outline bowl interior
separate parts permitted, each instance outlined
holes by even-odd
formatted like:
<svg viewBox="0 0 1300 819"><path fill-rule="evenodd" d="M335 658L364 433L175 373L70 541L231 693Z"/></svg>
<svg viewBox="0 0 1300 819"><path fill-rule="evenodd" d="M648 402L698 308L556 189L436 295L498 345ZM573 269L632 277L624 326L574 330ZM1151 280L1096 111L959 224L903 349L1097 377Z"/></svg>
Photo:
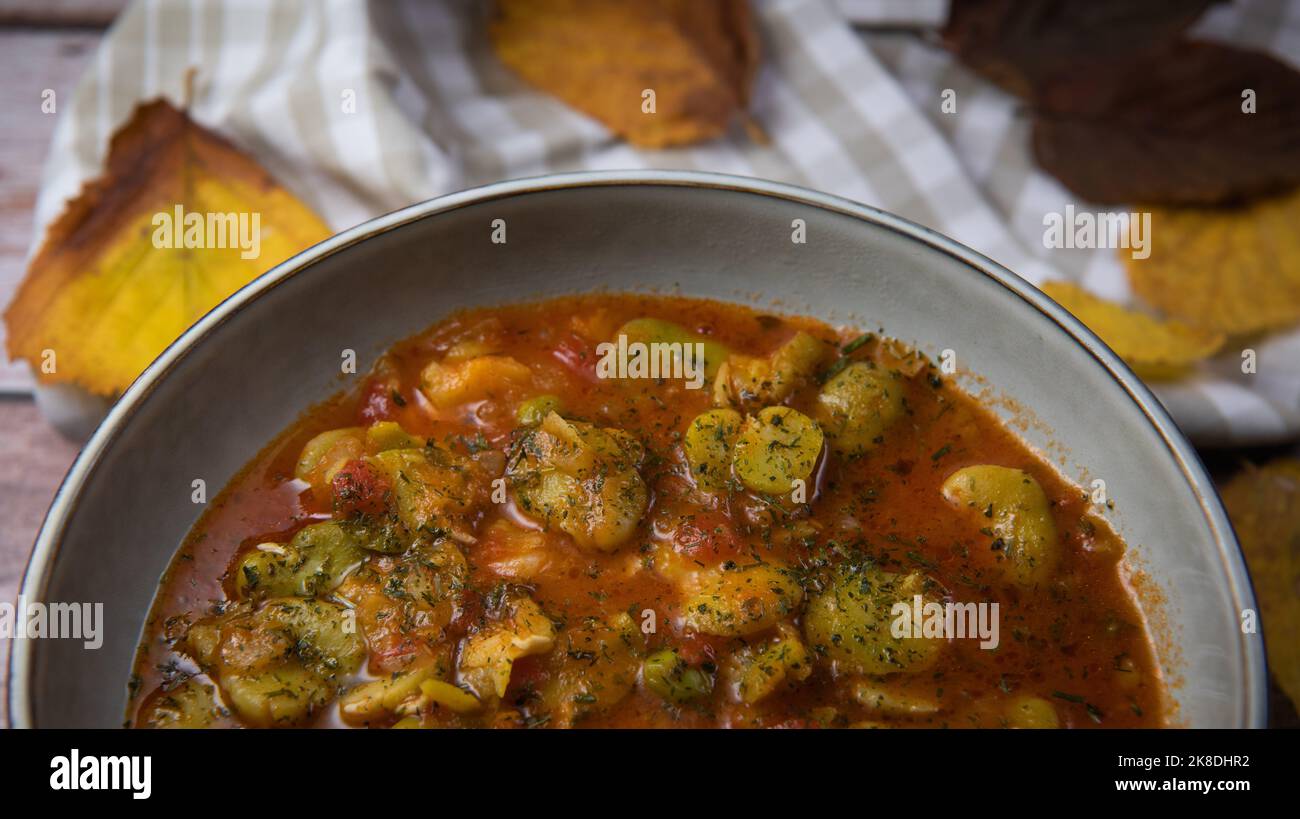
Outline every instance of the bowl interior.
<svg viewBox="0 0 1300 819"><path fill-rule="evenodd" d="M204 479L210 497L305 408L346 386L339 366L345 350L356 351L360 373L392 342L423 329L453 310L590 290L656 290L747 303L885 331L931 354L952 350L971 390L989 384L1034 412L1022 435L1076 481L1103 478L1116 508L1107 514L1130 545L1130 565L1150 579L1143 597L1184 724L1233 727L1263 722L1262 659L1257 642L1246 642L1237 626L1240 609L1254 604L1235 543L1199 464L1150 396L1125 371L1126 389L1103 362L1115 362L1073 322L1035 307L1032 289L948 240L861 206L781 186L678 174L632 180L591 177L504 184L417 206L351 231L279 268L213 312L137 384L93 440L53 508L23 588L29 599L104 603L103 647L90 651L74 640L15 641L12 718L40 726L120 726L133 653L161 574L203 507L191 502L192 481ZM807 243L791 241L795 219L805 220ZM505 220L507 243L492 242L494 220Z"/></svg>

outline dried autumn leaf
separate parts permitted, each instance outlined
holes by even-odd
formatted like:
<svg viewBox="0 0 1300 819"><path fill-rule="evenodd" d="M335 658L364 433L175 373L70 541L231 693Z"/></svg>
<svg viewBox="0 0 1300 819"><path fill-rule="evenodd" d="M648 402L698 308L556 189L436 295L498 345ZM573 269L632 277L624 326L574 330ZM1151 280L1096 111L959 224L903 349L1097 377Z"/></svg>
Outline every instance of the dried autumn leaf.
<svg viewBox="0 0 1300 819"><path fill-rule="evenodd" d="M490 27L490 38L500 59L526 81L596 119L630 143L650 149L685 144L720 137L738 113L746 109L758 61L758 41L746 0L641 0L632 3L615 0L498 0ZM643 112L643 91L654 91L655 113Z"/></svg>
<svg viewBox="0 0 1300 819"><path fill-rule="evenodd" d="M1039 165L1079 196L1096 203L1145 202L1159 204L1211 205L1280 191L1300 183L1300 72L1268 55L1213 43L1181 42L1128 63L1071 72L1047 83L1034 98L1033 152ZM1243 112L1245 89L1254 92L1255 113Z"/></svg>
<svg viewBox="0 0 1300 819"><path fill-rule="evenodd" d="M1209 330L1238 335L1278 328L1300 322L1300 231L1300 189L1285 195L1258 200L1246 206L1230 208L1151 208L1150 256L1135 260L1128 251L1121 254L1133 292L1148 305L1170 316Z"/></svg>
<svg viewBox="0 0 1300 819"><path fill-rule="evenodd" d="M1300 708L1300 640L1295 638L1300 631L1300 460L1284 457L1261 468L1250 466L1232 479L1222 490L1222 498L1242 547L1253 582L1260 609L1270 669L1274 678L1295 704Z"/></svg>
<svg viewBox="0 0 1300 819"><path fill-rule="evenodd" d="M1226 339L1223 334L1192 327L1177 321L1163 321L1098 297L1070 282L1052 281L1043 284L1041 289L1091 329L1141 377L1148 380L1174 378L1184 373L1190 364L1208 357L1217 351Z"/></svg>
<svg viewBox="0 0 1300 819"><path fill-rule="evenodd" d="M87 185L52 226L6 314L9 357L30 361L38 378L46 382L74 382L97 394L120 394L149 363L198 318L257 275L331 234L319 217L280 186L250 158L161 99L140 106L111 141L104 175ZM41 366L46 349L55 352L53 373ZM186 235L203 245L219 243L226 247L184 247ZM185 220L200 219L198 233ZM179 246L161 248L173 239ZM242 216L245 233L238 232Z"/></svg>
<svg viewBox="0 0 1300 819"><path fill-rule="evenodd" d="M1087 0L952 0L947 23L941 34L945 45L970 67L1017 95L1031 100L1038 89L1061 74L1083 70L1085 64L1112 62L1161 46L1173 40L1217 0Z"/></svg>

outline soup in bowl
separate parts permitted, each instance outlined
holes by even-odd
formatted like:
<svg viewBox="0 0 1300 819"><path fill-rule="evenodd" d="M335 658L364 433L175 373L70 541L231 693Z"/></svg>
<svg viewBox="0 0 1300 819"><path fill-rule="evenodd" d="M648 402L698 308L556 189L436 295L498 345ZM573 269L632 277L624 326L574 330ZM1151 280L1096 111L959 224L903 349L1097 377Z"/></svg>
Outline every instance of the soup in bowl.
<svg viewBox="0 0 1300 819"><path fill-rule="evenodd" d="M17 725L138 725L572 726L627 725L986 726L1261 725L1264 712L1263 651L1238 626L1253 597L1231 529L1197 458L1150 392L1086 329L1028 284L981 256L925 229L852 202L776 184L703 173L585 174L503 183L422 204L347 231L271 271L214 310L164 353L114 407L69 474L42 529L22 590L28 601L104 601L103 646L93 652L69 641L19 641L11 655L10 714ZM807 242L791 241L794 220L803 220Z"/></svg>

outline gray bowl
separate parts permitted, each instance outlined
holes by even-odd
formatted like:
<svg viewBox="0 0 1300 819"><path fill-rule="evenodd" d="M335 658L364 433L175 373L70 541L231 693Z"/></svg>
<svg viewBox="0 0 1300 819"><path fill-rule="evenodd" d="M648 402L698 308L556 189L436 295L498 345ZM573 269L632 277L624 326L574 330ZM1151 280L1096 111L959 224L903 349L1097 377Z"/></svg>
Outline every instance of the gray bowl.
<svg viewBox="0 0 1300 819"><path fill-rule="evenodd" d="M1152 394L1095 336L1040 292L997 264L941 235L860 204L786 185L708 174L673 172L579 173L500 183L419 204L353 228L285 262L219 305L166 350L113 408L67 475L40 533L21 589L26 600L104 603L103 646L91 651L75 640L14 640L10 666L9 717L18 726L121 726L133 653L162 572L202 509L191 502L192 480L204 479L212 495L306 407L341 390L340 361L345 348L356 351L360 373L391 343L425 328L452 310L596 289L662 291L748 303L886 331L932 354L953 349L968 389L1014 400L1003 413L1023 424L1023 437L1078 482L1102 478L1116 507L1107 514L1129 544L1128 566L1145 578L1140 596L1184 725L1263 726L1266 712L1266 671L1261 637L1240 632L1240 613L1256 604L1229 521L1196 455ZM508 243L491 242L492 222L505 219ZM807 244L790 241L795 218L806 221Z"/></svg>

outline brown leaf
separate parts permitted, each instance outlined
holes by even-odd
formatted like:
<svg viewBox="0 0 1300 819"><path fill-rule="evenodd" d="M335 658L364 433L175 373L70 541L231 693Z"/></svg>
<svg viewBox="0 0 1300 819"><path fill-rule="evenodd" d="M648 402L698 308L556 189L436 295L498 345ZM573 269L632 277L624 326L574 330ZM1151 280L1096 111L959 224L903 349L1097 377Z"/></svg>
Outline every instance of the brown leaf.
<svg viewBox="0 0 1300 819"><path fill-rule="evenodd" d="M1087 63L1106 63L1161 46L1173 40L1217 0L1038 0L952 0L949 19L942 33L944 44L969 66L1015 94L1027 99L1034 98L1036 90L1061 74L1078 70Z"/></svg>
<svg viewBox="0 0 1300 819"><path fill-rule="evenodd" d="M1249 466L1222 489L1222 497L1242 547L1256 592L1272 675L1295 704L1300 705L1300 598L1300 462L1293 458L1282 458L1260 468Z"/></svg>
<svg viewBox="0 0 1300 819"><path fill-rule="evenodd" d="M5 316L9 356L28 361L43 382L75 382L100 395L119 394L164 348L207 311L257 275L330 234L330 230L313 212L282 188L250 158L161 99L140 106L111 141L104 175L87 185L51 226Z"/></svg>
<svg viewBox="0 0 1300 819"><path fill-rule="evenodd" d="M1080 197L1097 203L1218 204L1286 189L1300 182L1300 72L1267 55L1212 43L1182 42L1129 63L1059 76L1043 86L1036 97L1033 148L1037 163ZM1255 91L1257 113L1244 113L1243 89Z"/></svg>
<svg viewBox="0 0 1300 819"><path fill-rule="evenodd" d="M687 144L721 136L738 113L746 108L758 61L758 41L746 0L499 0L490 27L491 40L500 59L526 81L595 118L634 145L653 148ZM643 113L643 92L648 89L655 92L655 113Z"/></svg>

